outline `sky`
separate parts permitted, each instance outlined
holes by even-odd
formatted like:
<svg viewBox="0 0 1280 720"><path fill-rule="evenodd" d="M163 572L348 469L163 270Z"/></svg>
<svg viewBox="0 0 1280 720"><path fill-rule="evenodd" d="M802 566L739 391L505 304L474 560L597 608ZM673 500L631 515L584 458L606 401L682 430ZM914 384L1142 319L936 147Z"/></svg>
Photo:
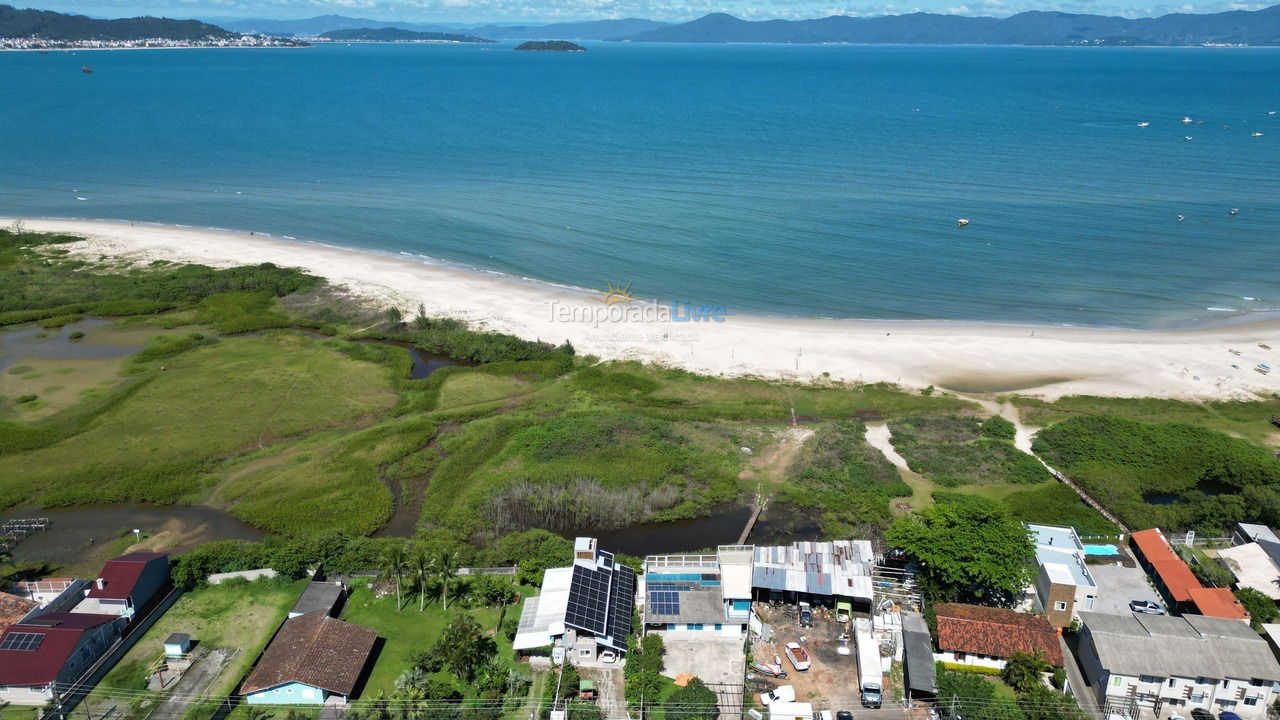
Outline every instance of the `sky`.
<svg viewBox="0 0 1280 720"><path fill-rule="evenodd" d="M146 14L182 18L265 18L292 19L334 14L389 21L457 23L541 23L636 17L675 22L691 20L713 12L724 12L750 20L819 18L832 15L867 16L892 15L920 11L966 15L1005 16L1027 10L1052 10L1134 17L1155 16L1173 12L1208 13L1235 9L1257 10L1269 4L1247 0L1191 0L1185 3L1158 3L1140 0L617 0L0 0L21 7L31 7L103 17L126 17Z"/></svg>

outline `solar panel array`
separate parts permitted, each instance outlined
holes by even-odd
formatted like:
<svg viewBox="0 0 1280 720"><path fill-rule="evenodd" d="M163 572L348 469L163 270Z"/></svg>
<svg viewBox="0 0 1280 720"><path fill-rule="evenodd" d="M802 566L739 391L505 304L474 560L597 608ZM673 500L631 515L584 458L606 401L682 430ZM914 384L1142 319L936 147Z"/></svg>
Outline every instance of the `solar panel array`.
<svg viewBox="0 0 1280 720"><path fill-rule="evenodd" d="M43 633L17 632L10 632L0 644L0 650L35 651L41 644L44 638Z"/></svg>
<svg viewBox="0 0 1280 720"><path fill-rule="evenodd" d="M651 615L677 616L680 612L679 597L679 593L672 590L653 590L649 592L648 608Z"/></svg>
<svg viewBox="0 0 1280 720"><path fill-rule="evenodd" d="M580 565L574 565L567 607L565 622L570 627L597 635L604 635L607 628L609 592L612 572L591 570Z"/></svg>
<svg viewBox="0 0 1280 720"><path fill-rule="evenodd" d="M635 595L635 571L626 565L616 564L613 571L614 585L611 601L610 627L609 636L613 639L615 650L625 650L627 645L626 640L631 630L631 618Z"/></svg>

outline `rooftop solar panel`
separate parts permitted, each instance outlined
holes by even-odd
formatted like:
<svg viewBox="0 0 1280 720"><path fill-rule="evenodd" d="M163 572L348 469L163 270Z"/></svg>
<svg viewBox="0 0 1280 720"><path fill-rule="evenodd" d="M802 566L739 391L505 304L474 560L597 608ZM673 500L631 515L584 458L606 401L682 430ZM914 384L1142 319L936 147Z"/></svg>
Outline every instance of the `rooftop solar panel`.
<svg viewBox="0 0 1280 720"><path fill-rule="evenodd" d="M612 573L575 566L573 570L565 620L566 624L579 630L597 635L604 635L607 630L609 585Z"/></svg>
<svg viewBox="0 0 1280 720"><path fill-rule="evenodd" d="M38 649L44 638L43 633L15 632L10 632L0 644L0 650L34 651Z"/></svg>
<svg viewBox="0 0 1280 720"><path fill-rule="evenodd" d="M631 627L631 613L634 601L635 591L635 573L630 567L623 565L615 565L613 575L614 585L610 601L611 606L609 635L615 644L615 648L619 650L626 650L626 640L630 633Z"/></svg>

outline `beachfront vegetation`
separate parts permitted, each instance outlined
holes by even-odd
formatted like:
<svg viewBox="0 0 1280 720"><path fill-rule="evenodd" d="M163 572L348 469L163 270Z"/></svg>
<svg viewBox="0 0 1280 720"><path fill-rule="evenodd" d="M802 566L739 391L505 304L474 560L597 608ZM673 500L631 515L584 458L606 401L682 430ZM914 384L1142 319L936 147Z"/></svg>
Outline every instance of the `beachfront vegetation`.
<svg viewBox="0 0 1280 720"><path fill-rule="evenodd" d="M1033 448L1049 463L1072 477L1097 499L1133 527L1193 528L1211 532L1222 532L1236 522L1245 521L1274 525L1280 522L1280 460L1264 449L1214 430L1186 423L1145 423L1107 415L1090 415L1071 418L1040 431Z"/></svg>
<svg viewBox="0 0 1280 720"><path fill-rule="evenodd" d="M1015 397L1010 400L1020 410L1023 421L1029 425L1043 427L1075 417L1091 415L1103 415L1150 423L1173 422L1191 424L1239 437L1259 445L1280 447L1280 429L1270 423L1272 417L1280 416L1280 396L1273 395L1255 400L1243 400L1196 402L1151 398L1114 398L1090 396L1067 396L1051 402L1035 398Z"/></svg>
<svg viewBox="0 0 1280 720"><path fill-rule="evenodd" d="M1013 444L1014 428L1007 420L997 417L984 420L973 416L910 416L890 423L894 446L913 470L942 487L954 487L979 484L1034 484L1051 480L1049 473L1035 458L1016 449Z"/></svg>
<svg viewBox="0 0 1280 720"><path fill-rule="evenodd" d="M865 442L866 426L861 420L852 419L828 423L818 428L802 449L790 469L790 484L779 499L795 506L811 508L823 514L823 527L838 536L865 537L877 534L889 525L892 518L888 502L893 498L912 495L912 490L900 477L896 469L879 451Z"/></svg>
<svg viewBox="0 0 1280 720"><path fill-rule="evenodd" d="M646 521L693 518L761 496L777 509L798 508L831 536L879 534L910 505L925 508L942 487L1006 505L1014 519L1073 523L1085 534L1110 535L1115 529L1013 445L1014 427L1002 418L981 419L978 406L945 393L910 393L889 385L712 378L661 366L581 358L572 346L473 331L457 320L417 312L364 307L314 276L268 265L223 270L158 262L144 267L91 261L66 252L75 237L41 235L16 229L0 232L0 322L62 343L128 345L130 351L110 358L17 357L0 378L0 508L28 501L46 506L101 502L205 503L228 510L252 525L287 538L315 538L334 528L355 539L388 525L490 550L534 527L569 533ZM1084 410L1139 412L1144 406L1065 400L1046 405L1014 400L1024 411L1067 427ZM888 421L895 447L924 478L901 474L864 439L867 421ZM1242 427L1270 410L1230 403L1213 406L1212 417ZM1280 508L1268 485L1243 480L1253 516ZM407 347L455 361L419 380ZM1210 454L1230 451L1223 462L1247 455L1243 441L1203 445ZM1214 505L1214 524L1242 513L1226 499ZM506 553L526 578L542 569L516 552ZM1063 429L1043 431L1061 452ZM1209 525L1202 511L1186 523Z"/></svg>

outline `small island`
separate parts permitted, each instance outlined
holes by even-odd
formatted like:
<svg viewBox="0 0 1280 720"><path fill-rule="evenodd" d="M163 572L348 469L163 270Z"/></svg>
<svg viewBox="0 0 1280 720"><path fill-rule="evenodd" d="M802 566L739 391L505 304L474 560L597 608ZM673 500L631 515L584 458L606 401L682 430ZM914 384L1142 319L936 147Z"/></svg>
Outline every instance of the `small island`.
<svg viewBox="0 0 1280 720"><path fill-rule="evenodd" d="M531 41L525 42L514 48L518 51L553 52L585 52L586 48L577 44L568 41L558 40L550 41Z"/></svg>

